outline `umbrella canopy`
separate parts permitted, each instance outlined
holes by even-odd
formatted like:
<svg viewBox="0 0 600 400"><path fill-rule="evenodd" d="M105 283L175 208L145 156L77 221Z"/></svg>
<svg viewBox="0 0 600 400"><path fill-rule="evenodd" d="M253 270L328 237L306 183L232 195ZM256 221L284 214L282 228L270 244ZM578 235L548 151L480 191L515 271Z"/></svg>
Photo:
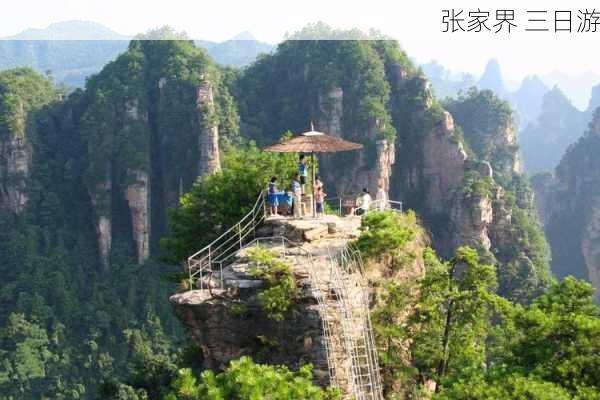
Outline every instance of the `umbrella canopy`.
<svg viewBox="0 0 600 400"><path fill-rule="evenodd" d="M315 168L314 157L315 153L329 153L355 150L363 148L362 144L355 143L336 137L327 135L321 132L315 131L311 122L311 130L303 133L295 137L283 141L264 148L264 151L270 152L291 153L311 153L312 163L312 206L313 216L316 216L315 201L315 188L314 184L315 180Z"/></svg>
<svg viewBox="0 0 600 400"><path fill-rule="evenodd" d="M363 148L362 144L353 143L340 138L324 134L324 133L312 130L304 133L297 136L269 146L263 149L264 151L273 152L287 152L310 153L325 153L346 151L355 150Z"/></svg>

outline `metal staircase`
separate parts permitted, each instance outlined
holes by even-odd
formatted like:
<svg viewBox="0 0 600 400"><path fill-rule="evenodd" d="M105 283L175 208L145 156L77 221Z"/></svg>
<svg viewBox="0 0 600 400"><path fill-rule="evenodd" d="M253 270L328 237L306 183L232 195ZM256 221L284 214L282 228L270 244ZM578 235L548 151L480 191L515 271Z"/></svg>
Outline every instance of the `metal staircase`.
<svg viewBox="0 0 600 400"><path fill-rule="evenodd" d="M259 245L280 249L280 256L292 261L296 267L307 271L313 298L316 299L322 324L323 338L330 378L330 385L341 389L345 399L366 400L383 400L381 381L376 349L370 317L368 288L364 274L363 262L359 252L346 243L340 251L334 252L329 249L326 256L320 256L319 262L315 262L315 256L306 248L283 237L256 237L257 227L266 219L265 196L263 191L249 213L210 244L188 258L187 263L191 288L196 287L201 290L217 287L225 289L226 283L223 278L223 269L234 262L244 249Z"/></svg>
<svg viewBox="0 0 600 400"><path fill-rule="evenodd" d="M346 364L351 364L345 368L346 375L345 379L348 383L351 394L357 400L382 400L383 396L376 348L370 316L368 300L368 290L363 273L363 263L359 252L347 245L339 254L330 256L331 266L331 287L335 302L339 319L338 329L341 328Z"/></svg>

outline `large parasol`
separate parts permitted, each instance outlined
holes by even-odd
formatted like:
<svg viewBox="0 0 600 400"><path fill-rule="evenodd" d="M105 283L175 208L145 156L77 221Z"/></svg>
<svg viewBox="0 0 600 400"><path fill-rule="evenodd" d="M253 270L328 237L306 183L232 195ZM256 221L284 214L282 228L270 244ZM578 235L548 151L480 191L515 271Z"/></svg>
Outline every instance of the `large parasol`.
<svg viewBox="0 0 600 400"><path fill-rule="evenodd" d="M362 144L355 143L347 141L338 137L331 136L321 132L315 131L311 122L311 130L307 132L302 133L297 136L269 146L263 150L269 152L293 153L291 152L311 154L312 176L312 180L313 216L316 216L315 201L315 189L314 185L315 179L315 163L314 161L315 153L329 153L355 150L363 148Z"/></svg>

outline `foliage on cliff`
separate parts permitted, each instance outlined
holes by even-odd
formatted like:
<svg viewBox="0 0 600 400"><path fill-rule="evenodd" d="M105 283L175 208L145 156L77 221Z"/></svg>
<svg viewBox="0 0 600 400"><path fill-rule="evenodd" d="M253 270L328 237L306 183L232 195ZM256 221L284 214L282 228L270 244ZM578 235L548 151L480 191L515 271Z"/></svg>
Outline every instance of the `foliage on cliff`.
<svg viewBox="0 0 600 400"><path fill-rule="evenodd" d="M465 142L471 149L475 158L474 168L465 175L465 198L474 190L478 195L492 199L495 210L493 224L490 229L494 238L490 261L497 264L499 292L511 300L526 302L540 294L550 284L550 251L540 224L533 201L533 192L527 178L515 170L518 160L518 146L514 140L514 125L512 111L508 103L500 99L490 91L479 91L474 88L456 99L447 101L446 106L464 133ZM478 162L488 162L492 167L493 177L483 176L476 168ZM497 221L502 212L509 217L507 221Z"/></svg>
<svg viewBox="0 0 600 400"><path fill-rule="evenodd" d="M224 153L222 170L195 183L192 189L181 198L179 207L170 211L170 235L161 240L161 245L167 252L166 257L173 263L179 263L208 243L237 222L252 209L262 190L266 189L271 176L277 176L279 189L289 188L293 174L297 171L297 160L295 154L280 154L263 152L251 142L247 147L231 148Z"/></svg>
<svg viewBox="0 0 600 400"><path fill-rule="evenodd" d="M223 138L233 140L238 132L238 122L232 98L224 87L225 83L220 70L202 49L195 47L192 42L184 40L135 40L130 43L128 50L87 82L84 100L86 108L81 118L81 132L87 138L90 163L88 177L91 187L96 183L102 182L113 173L125 180L127 171L137 169L149 172L152 157L160 159L160 170L167 185L178 186L179 169L185 184L189 185L193 180L199 152L198 141L199 130L209 121L218 125ZM215 101L215 110L200 107L197 102L198 88L204 85L211 85Z"/></svg>
<svg viewBox="0 0 600 400"><path fill-rule="evenodd" d="M129 363L136 353L124 330L138 332L146 344L155 350L163 344L157 338L164 334L169 338L166 345L168 352L173 351L170 342L181 338L181 331L166 302L156 301L167 296L172 289L160 279L164 267L151 261L143 273L127 244L128 237L117 237L111 272L103 272L98 262L96 235L91 217L91 207L84 183L85 145L77 131L69 128L71 104L67 102L51 108L36 118L37 138L34 142L34 163L28 182L28 208L18 216L6 210L0 211L0 272L4 278L0 294L0 331L0 393L7 398L91 398L102 381L113 376L129 376Z"/></svg>
<svg viewBox="0 0 600 400"><path fill-rule="evenodd" d="M283 321L286 314L297 298L299 294L298 285L293 274L291 265L280 259L280 255L267 249L257 246L249 252L248 256L251 263L251 275L256 278L261 279L265 282L266 288L258 294L258 299L263 309L269 318L278 321Z"/></svg>
<svg viewBox="0 0 600 400"><path fill-rule="evenodd" d="M513 119L513 113L509 103L502 100L490 90L479 91L475 88L471 88L464 94L459 95L456 99L449 99L444 104L445 109L449 111L462 129L466 143L478 158L490 162L494 171L504 171L506 163L510 165L514 164L514 158L518 148L506 145L501 147L502 136L507 134L507 130L512 129Z"/></svg>
<svg viewBox="0 0 600 400"><path fill-rule="evenodd" d="M593 226L593 212L597 213L598 201L600 197L600 160L598 156L600 149L600 111L596 110L594 117L586 133L573 145L567 150L555 171L555 179L549 182L549 194L545 200L548 204L546 230L550 242L552 246L553 262L553 268L560 277L571 274L581 278L586 278L590 277L589 268L593 268L593 258L588 255L589 261L584 258L583 240L587 237L589 242L588 254L593 254L594 244L594 229L590 228L588 233L588 226Z"/></svg>
<svg viewBox="0 0 600 400"><path fill-rule="evenodd" d="M447 262L440 260L433 251L416 244L414 239L393 243L384 238L374 243L368 236L363 242L363 251L368 256L369 242L379 251L403 254L412 253L424 262L425 272L421 278L410 272L414 267L415 257L405 259L400 266L401 275L392 274L385 263L369 264L369 268L378 270L367 275L372 278L374 300L373 319L387 399L418 397L432 390L435 399L503 399L523 396L538 400L553 399L596 399L595 395L600 387L600 380L591 372L598 369L598 361L594 354L600 347L600 309L593 301L593 290L589 284L568 277L563 283L553 283L548 292L526 306L512 303L496 294L497 281L494 267L483 263L475 250L464 247L458 249L454 257ZM398 220L397 229L411 230L412 224ZM389 243L382 248L380 243Z"/></svg>
<svg viewBox="0 0 600 400"><path fill-rule="evenodd" d="M337 392L329 389L325 390L316 386L312 382L311 365L305 365L297 372L293 372L284 366L274 366L255 364L249 357L243 357L233 362L225 372L216 374L212 371L203 371L200 383L190 369L179 370L179 376L172 381L171 386L173 390L167 395L166 400L250 400L267 398L277 400L297 399L302 400L332 400L341 398Z"/></svg>
<svg viewBox="0 0 600 400"><path fill-rule="evenodd" d="M45 106L59 99L59 92L54 86L51 80L43 76L28 68L18 68L16 69L0 72L0 140L8 136L12 137L29 138L35 128L35 123L32 123L36 112Z"/></svg>
<svg viewBox="0 0 600 400"><path fill-rule="evenodd" d="M247 135L261 143L273 143L283 131L303 132L310 127L310 122L318 120L331 105L326 102L319 105L319 99L325 97L333 88L341 88L343 92L343 105L344 109L342 127L345 137L363 142L367 139L364 133L375 127L377 136L393 139L395 135L389 107L390 87L385 75L385 57L389 47L395 47L399 57L406 57L393 41L388 44L371 41L302 40L298 41L287 41L279 45L276 53L262 57L245 71L238 84L237 94L241 117L244 122Z"/></svg>

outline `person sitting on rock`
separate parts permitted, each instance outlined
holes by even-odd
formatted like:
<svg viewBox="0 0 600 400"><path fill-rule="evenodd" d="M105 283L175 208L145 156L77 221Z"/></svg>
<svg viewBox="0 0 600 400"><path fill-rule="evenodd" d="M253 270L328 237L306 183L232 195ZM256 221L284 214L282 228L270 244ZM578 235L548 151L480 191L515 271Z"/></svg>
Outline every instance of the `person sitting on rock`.
<svg viewBox="0 0 600 400"><path fill-rule="evenodd" d="M372 202L372 198L367 188L363 188L361 195L357 198L356 203L357 209L355 210L355 214L358 215L362 215L366 213L370 208L371 202Z"/></svg>

